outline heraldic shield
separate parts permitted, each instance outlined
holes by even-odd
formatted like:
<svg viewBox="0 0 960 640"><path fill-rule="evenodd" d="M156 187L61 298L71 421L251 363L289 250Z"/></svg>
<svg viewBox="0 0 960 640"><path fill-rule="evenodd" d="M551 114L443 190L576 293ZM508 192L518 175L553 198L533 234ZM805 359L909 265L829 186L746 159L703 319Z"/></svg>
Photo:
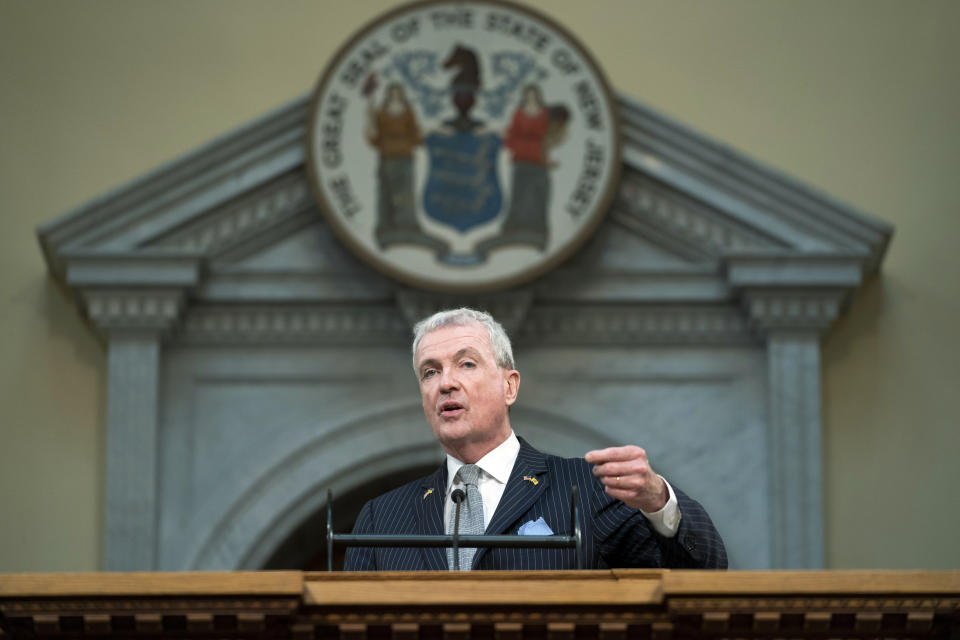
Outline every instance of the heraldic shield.
<svg viewBox="0 0 960 640"><path fill-rule="evenodd" d="M476 133L468 131L431 132L426 138L425 144L429 157L429 170L423 195L423 208L427 215L435 221L451 226L461 232L493 220L501 212L503 197L497 173L497 160L502 144L500 137L493 133Z"/></svg>

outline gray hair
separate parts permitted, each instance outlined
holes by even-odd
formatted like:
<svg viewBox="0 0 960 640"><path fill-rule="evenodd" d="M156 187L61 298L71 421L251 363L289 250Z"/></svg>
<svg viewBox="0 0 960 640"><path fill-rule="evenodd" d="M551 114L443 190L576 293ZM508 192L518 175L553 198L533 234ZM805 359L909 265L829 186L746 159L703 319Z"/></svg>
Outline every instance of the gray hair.
<svg viewBox="0 0 960 640"><path fill-rule="evenodd" d="M494 319L489 313L465 307L461 308L439 311L417 323L413 328L414 336L412 347L413 366L415 373L417 369L416 355L419 344L425 335L440 328L450 326L465 326L476 322L486 329L494 353L496 364L502 368L511 370L516 369L510 340L501 324Z"/></svg>

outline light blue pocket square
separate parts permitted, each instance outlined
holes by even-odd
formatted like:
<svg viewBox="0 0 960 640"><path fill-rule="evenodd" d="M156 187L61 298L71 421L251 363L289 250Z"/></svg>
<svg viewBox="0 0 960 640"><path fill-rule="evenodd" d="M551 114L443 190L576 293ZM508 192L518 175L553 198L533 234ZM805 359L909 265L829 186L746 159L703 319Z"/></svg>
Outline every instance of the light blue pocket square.
<svg viewBox="0 0 960 640"><path fill-rule="evenodd" d="M553 535L553 532L543 518L544 517L540 517L535 521L531 520L521 526L518 531L518 535Z"/></svg>

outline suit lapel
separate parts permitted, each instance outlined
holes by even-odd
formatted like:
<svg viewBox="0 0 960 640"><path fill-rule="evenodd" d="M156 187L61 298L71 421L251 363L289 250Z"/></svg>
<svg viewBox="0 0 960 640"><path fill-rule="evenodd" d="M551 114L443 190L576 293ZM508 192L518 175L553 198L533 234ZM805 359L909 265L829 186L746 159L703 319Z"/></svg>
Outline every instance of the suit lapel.
<svg viewBox="0 0 960 640"><path fill-rule="evenodd" d="M414 497L417 526L417 534L422 535L442 535L444 531L443 515L444 510L446 479L446 464L444 464L435 473L425 478L422 484L420 493ZM448 570L445 548L428 548L420 548L426 570Z"/></svg>
<svg viewBox="0 0 960 640"><path fill-rule="evenodd" d="M546 457L519 437L521 447L503 494L495 512L484 533L491 535L507 534L512 526L543 494L549 485L549 479L547 475ZM473 565L475 568L480 558L487 552L487 548L479 548L475 556Z"/></svg>

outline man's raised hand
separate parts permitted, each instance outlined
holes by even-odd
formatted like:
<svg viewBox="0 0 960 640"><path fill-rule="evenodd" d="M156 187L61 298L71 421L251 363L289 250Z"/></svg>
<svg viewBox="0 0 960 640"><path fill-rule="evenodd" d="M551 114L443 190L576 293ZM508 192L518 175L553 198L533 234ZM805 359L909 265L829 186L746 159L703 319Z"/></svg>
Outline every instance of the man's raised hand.
<svg viewBox="0 0 960 640"><path fill-rule="evenodd" d="M586 461L594 465L593 472L604 483L606 493L630 506L649 513L657 512L665 506L669 498L669 492L665 481L654 472L647 459L646 452L640 447L630 445L591 451L585 454Z"/></svg>

